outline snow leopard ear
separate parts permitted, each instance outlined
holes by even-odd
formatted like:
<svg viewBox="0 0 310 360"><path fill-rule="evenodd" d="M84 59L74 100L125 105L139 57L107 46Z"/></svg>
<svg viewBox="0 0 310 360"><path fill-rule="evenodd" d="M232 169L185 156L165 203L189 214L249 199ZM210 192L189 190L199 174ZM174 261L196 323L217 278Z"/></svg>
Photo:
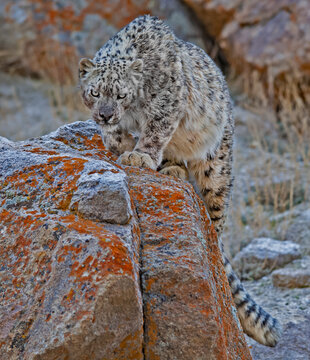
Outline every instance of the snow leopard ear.
<svg viewBox="0 0 310 360"><path fill-rule="evenodd" d="M79 77L80 79L84 79L86 78L88 73L95 67L95 65L91 60L86 58L82 58L79 63Z"/></svg>
<svg viewBox="0 0 310 360"><path fill-rule="evenodd" d="M137 59L131 63L129 69L130 67L130 74L132 79L135 83L140 81L142 78L143 66L143 62L141 59Z"/></svg>

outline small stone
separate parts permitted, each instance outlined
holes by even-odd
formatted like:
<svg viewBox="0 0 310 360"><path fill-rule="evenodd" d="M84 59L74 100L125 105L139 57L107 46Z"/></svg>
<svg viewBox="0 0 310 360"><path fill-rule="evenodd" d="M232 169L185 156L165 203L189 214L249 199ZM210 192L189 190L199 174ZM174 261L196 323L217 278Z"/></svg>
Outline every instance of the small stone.
<svg viewBox="0 0 310 360"><path fill-rule="evenodd" d="M272 274L272 279L273 285L278 287L293 288L299 288L310 287L310 257L306 257L302 259L294 261L293 263L286 267L275 271Z"/></svg>
<svg viewBox="0 0 310 360"><path fill-rule="evenodd" d="M290 241L280 241L267 238L256 238L238 254L236 256L233 260L233 264L236 270L238 270L244 279L258 279L270 273L275 269L281 267L290 262L300 257L301 255L300 250L300 246Z"/></svg>
<svg viewBox="0 0 310 360"><path fill-rule="evenodd" d="M310 287L310 270L304 271L300 270L280 269L273 272L272 277L273 284L274 286L290 288L297 288Z"/></svg>
<svg viewBox="0 0 310 360"><path fill-rule="evenodd" d="M298 211L293 215L291 220L280 223L276 230L279 236L283 235L285 239L293 241L301 245L301 249L303 254L310 255L309 238L310 240L310 208Z"/></svg>
<svg viewBox="0 0 310 360"><path fill-rule="evenodd" d="M117 224L126 224L132 216L130 197L128 191L128 186L126 180L126 174L122 171L111 166L103 168L100 162L93 161L91 169L82 174L77 184L78 187L71 200L70 209L72 210L76 209L79 214L88 219Z"/></svg>

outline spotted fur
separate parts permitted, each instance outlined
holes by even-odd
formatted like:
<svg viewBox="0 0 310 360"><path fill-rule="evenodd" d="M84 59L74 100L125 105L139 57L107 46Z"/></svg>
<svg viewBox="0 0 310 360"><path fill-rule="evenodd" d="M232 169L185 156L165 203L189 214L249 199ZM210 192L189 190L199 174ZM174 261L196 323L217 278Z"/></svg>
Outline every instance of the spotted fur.
<svg viewBox="0 0 310 360"><path fill-rule="evenodd" d="M220 239L232 186L232 152L234 125L231 100L226 83L219 69L204 51L196 46L178 39L168 27L158 19L147 15L134 20L119 32L98 51L93 59L82 59L79 66L82 95L85 103L92 111L93 118L101 128L104 143L112 151L118 155L120 164L146 167L156 169L165 174L187 179L189 172L195 179ZM237 277L225 255L220 241L224 264L234 300L238 311L239 318L245 332L259 342L273 347L278 341L280 334L280 324L253 301ZM131 133L138 133L138 141L129 135Z"/></svg>

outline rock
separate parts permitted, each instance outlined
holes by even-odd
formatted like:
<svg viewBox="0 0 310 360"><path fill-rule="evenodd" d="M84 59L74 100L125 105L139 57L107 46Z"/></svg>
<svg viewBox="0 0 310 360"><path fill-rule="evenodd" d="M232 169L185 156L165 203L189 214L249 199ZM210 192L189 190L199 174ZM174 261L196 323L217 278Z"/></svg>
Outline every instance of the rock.
<svg viewBox="0 0 310 360"><path fill-rule="evenodd" d="M310 14L308 10L308 1L290 0L284 0L273 2L265 0L259 2L248 0L242 1L216 0L212 1L208 0L197 1L193 0L184 1L194 10L197 16L202 22L208 33L213 36L220 49L224 54L237 81L240 89L251 97L254 104L264 106L271 105L282 119L288 121L295 121L295 126L302 131L301 120L307 118L310 106L310 99L307 95L309 91L310 39L308 35L310 31Z"/></svg>
<svg viewBox="0 0 310 360"><path fill-rule="evenodd" d="M188 185L176 180L164 177L160 180L157 175L150 176L149 172L140 174L141 178L134 176L130 176L130 183L134 190L136 201L136 208L140 222L140 229L142 233L142 280L144 308L145 344L145 359L186 359L241 358L248 355L239 351L239 345L228 339L229 347L220 345L220 340L224 334L230 337L236 330L229 325L219 326L219 324L229 324L225 316L236 316L234 308L227 302L229 295L221 284L220 278L224 277L223 268L219 269L213 261L220 257L216 243L211 240L215 234L210 230L205 222L207 215L201 203ZM139 170L130 167L126 172L136 176ZM214 289L209 281L211 273L215 276ZM212 294L215 290L219 299L215 302ZM220 313L213 311L218 305L221 309ZM146 186L148 180L150 187Z"/></svg>
<svg viewBox="0 0 310 360"><path fill-rule="evenodd" d="M134 359L251 359L235 310L222 263L215 232L210 225L205 208L190 184L148 170L128 167L123 170L116 164L114 156L105 149L94 122L90 120L64 126L49 135L8 146L1 150L0 163L0 264L2 304L0 311L0 358L33 360Z"/></svg>
<svg viewBox="0 0 310 360"><path fill-rule="evenodd" d="M77 152L63 151L60 141L52 140L58 135L53 133L50 137L15 145L14 149L2 151L0 159L1 186L0 191L1 207L0 216L2 309L0 317L2 321L0 359L49 359L142 359L143 321L141 292L138 285L139 273L139 261L137 257L139 246L136 218L130 221L131 203L127 188L124 183L125 173L118 167L105 161L103 155L101 161L85 157ZM87 180L102 176L103 172L109 180L103 185L101 180L90 189L90 195L102 194L105 189L108 196L100 196L106 201L110 194L116 194L115 188L117 184L123 187L117 200L127 204L122 207L124 214L114 213L125 226L114 228L97 220L106 219L97 215L104 210L109 220L111 211L102 209L102 204L82 196ZM80 216L79 209L68 209L79 193L83 204ZM83 122L79 130L86 128Z"/></svg>
<svg viewBox="0 0 310 360"><path fill-rule="evenodd" d="M296 260L292 263L284 268L273 271L272 276L272 281L274 286L290 288L299 288L310 287L310 257L308 256L298 260Z"/></svg>
<svg viewBox="0 0 310 360"><path fill-rule="evenodd" d="M299 245L289 241L280 241L267 238L257 238L244 248L234 257L233 262L234 267L238 270L244 279L258 279L268 274L273 270L282 266L300 257L301 257L300 249Z"/></svg>
<svg viewBox="0 0 310 360"><path fill-rule="evenodd" d="M12 148L13 146L14 148L14 142L13 142L8 139L4 137L0 136L0 151L1 151Z"/></svg>
<svg viewBox="0 0 310 360"><path fill-rule="evenodd" d="M310 270L298 270L290 269L284 268L286 269L281 269L274 271L272 277L274 287L275 286L292 288L301 287L299 288L306 287L310 287Z"/></svg>
<svg viewBox="0 0 310 360"><path fill-rule="evenodd" d="M304 254L310 255L310 248L309 244L310 234L310 210L309 203L307 208L298 210L294 212L289 212L288 216L284 220L280 222L276 228L277 235L287 240L296 242L296 243L300 244L303 255Z"/></svg>
<svg viewBox="0 0 310 360"><path fill-rule="evenodd" d="M93 161L92 164L87 164L88 169L87 173L81 175L77 183L77 189L74 193L69 207L71 211L76 211L81 216L88 219L124 225L130 220L132 213L130 199L128 192L128 188L126 180L126 175L119 172L112 167L108 167L100 161ZM104 179L102 176L104 173Z"/></svg>

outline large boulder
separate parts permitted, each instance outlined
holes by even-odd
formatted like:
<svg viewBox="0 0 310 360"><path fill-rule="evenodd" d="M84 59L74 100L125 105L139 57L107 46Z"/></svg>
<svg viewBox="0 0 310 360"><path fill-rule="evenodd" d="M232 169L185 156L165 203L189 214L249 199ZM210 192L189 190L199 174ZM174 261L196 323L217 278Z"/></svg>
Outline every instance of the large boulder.
<svg viewBox="0 0 310 360"><path fill-rule="evenodd" d="M104 147L94 122L90 120L65 126L47 136L19 143L10 142L1 137L0 156L0 254L1 260L0 359L68 360L91 359L121 360L136 359L252 359L238 321L222 263L215 232L209 221L205 208L190 184L147 170L131 167L122 169L115 162L115 158Z"/></svg>
<svg viewBox="0 0 310 360"><path fill-rule="evenodd" d="M58 133L58 140L54 140L53 135L36 141L20 144L3 141L0 170L1 178L0 194L1 283L2 296L1 307L1 359L140 359L143 335L143 318L141 292L139 286L139 245L136 220L133 216L131 202L125 173L114 165L107 162L104 155L96 156L101 149L92 150L96 145L95 139L82 151L74 153L66 143L70 142L69 133L63 139L61 129ZM71 138L87 140L86 136L94 129L90 126L88 130L84 127L84 133L77 130Z"/></svg>

